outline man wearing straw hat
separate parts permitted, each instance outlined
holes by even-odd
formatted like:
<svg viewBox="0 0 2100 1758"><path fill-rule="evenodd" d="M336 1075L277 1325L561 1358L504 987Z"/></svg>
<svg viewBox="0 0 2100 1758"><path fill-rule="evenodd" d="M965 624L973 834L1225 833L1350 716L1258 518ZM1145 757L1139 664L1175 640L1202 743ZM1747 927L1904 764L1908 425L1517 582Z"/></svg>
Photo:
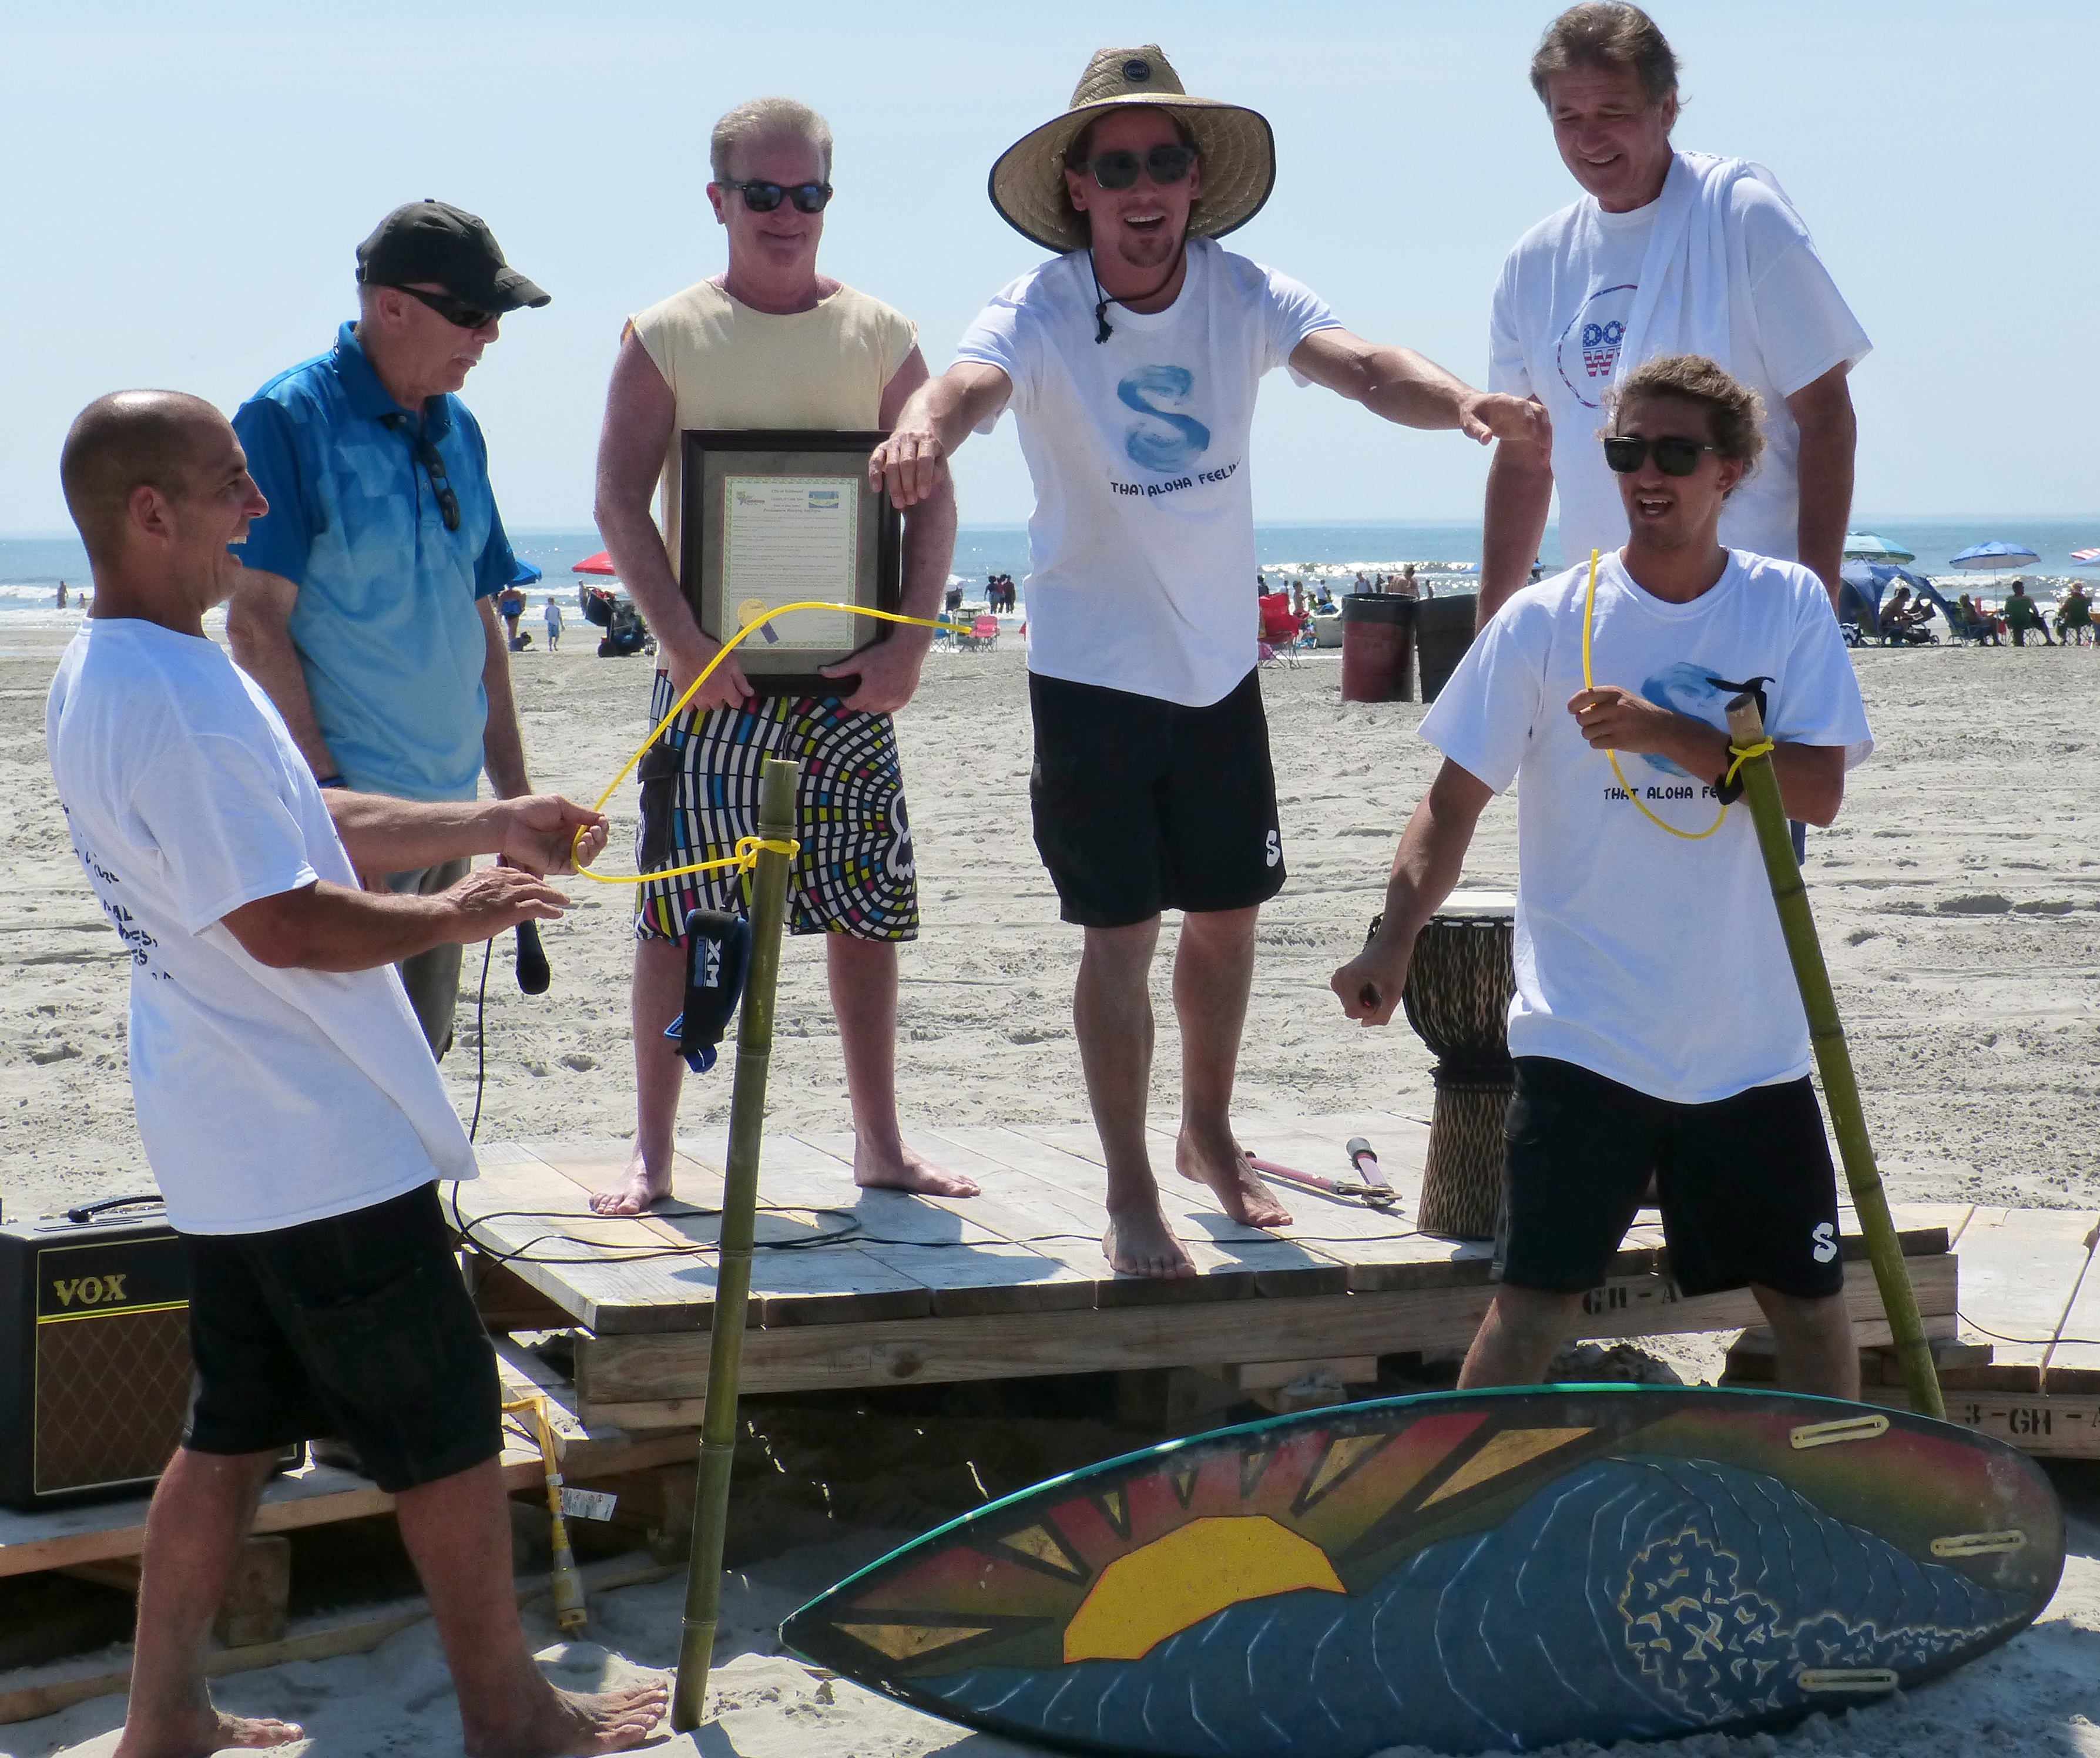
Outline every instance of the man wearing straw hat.
<svg viewBox="0 0 2100 1758"><path fill-rule="evenodd" d="M1273 186L1275 155L1268 123L1252 109L1189 95L1158 47L1096 52L1064 113L1008 148L990 178L993 205L1026 238L1059 254L1003 289L964 336L955 365L910 398L871 468L902 507L940 491L955 448L1012 407L1037 493L1028 583L1035 835L1067 919L1086 930L1074 1011L1080 1055L1108 1171L1107 1254L1118 1271L1160 1278L1195 1273L1163 1215L1146 1151L1145 1113L1154 1033L1147 980L1163 910L1184 912L1172 984L1183 1042L1183 1107L1176 1169L1210 1186L1236 1220L1260 1227L1290 1219L1239 1152L1228 1115L1260 906L1286 875L1245 581L1257 572L1246 452L1259 380L1278 365L1405 425L1539 442L1545 428L1530 403L1476 391L1410 350L1360 341L1306 288L1215 243L1255 215Z"/></svg>

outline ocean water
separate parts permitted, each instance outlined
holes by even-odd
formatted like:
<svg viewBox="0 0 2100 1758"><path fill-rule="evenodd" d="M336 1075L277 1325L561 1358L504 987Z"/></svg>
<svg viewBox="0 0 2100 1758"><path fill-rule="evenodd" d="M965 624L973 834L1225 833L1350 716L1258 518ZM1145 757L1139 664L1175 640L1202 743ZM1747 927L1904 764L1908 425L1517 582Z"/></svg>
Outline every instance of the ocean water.
<svg viewBox="0 0 2100 1758"><path fill-rule="evenodd" d="M1265 570L1298 566L1391 571L1408 562L1478 564L1482 543L1478 520L1380 523L1270 522L1256 527L1257 562ZM2100 513L2076 519L1984 514L1953 518L1861 513L1853 519L1853 530L1877 534L1916 552L1915 571L1930 575L1949 574L1948 557L1971 544L1995 539L2024 544L2040 557L2031 575L2066 575L2073 571L2072 550L2100 546ZM0 614L52 610L60 580L77 589L90 583L85 553L74 536L46 534L0 537ZM546 596L559 596L566 606L576 603L574 565L605 547L594 529L514 531L512 542L520 557L543 569L545 580L527 592L534 610ZM964 527L959 532L953 571L976 585L995 572L1026 579L1027 534L1021 526ZM1556 533L1549 527L1541 557L1551 566L1560 562Z"/></svg>

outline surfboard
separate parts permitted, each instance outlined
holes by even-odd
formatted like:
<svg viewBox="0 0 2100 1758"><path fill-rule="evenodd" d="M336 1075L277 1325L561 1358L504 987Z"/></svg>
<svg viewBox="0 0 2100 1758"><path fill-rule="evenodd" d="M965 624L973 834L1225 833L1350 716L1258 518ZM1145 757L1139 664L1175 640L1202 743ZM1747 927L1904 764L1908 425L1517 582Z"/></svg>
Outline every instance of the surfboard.
<svg viewBox="0 0 2100 1758"><path fill-rule="evenodd" d="M1082 1751L1168 1758L1354 1758L1405 1743L1452 1754L1773 1728L1918 1685L2008 1640L2047 1606L2063 1567L2064 1520L2052 1486L2032 1460L1986 1435L1899 1411L1767 1390L1573 1386L1427 1395L1327 1408L1179 1440L1091 1467L990 1504L893 1553L795 1612L781 1631L792 1652L920 1708L980 1729Z"/></svg>

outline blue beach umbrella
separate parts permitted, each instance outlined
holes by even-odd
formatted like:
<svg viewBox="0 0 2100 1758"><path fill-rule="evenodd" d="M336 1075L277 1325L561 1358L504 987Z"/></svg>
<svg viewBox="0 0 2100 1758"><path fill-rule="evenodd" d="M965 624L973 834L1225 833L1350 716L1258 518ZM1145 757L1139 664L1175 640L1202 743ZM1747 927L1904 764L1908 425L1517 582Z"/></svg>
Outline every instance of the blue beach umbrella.
<svg viewBox="0 0 2100 1758"><path fill-rule="evenodd" d="M1844 539L1842 554L1845 561L1899 564L1916 560L1915 554L1889 540L1873 534L1847 532Z"/></svg>
<svg viewBox="0 0 2100 1758"><path fill-rule="evenodd" d="M524 585L538 582L544 578L544 571L536 565L519 560L512 584Z"/></svg>
<svg viewBox="0 0 2100 1758"><path fill-rule="evenodd" d="M1996 571L2032 566L2039 561L2038 553L2030 548L2016 544L1995 540L1970 546L1950 558L1952 566L1966 571Z"/></svg>
<svg viewBox="0 0 2100 1758"><path fill-rule="evenodd" d="M1935 606L1951 624L1952 620L1952 608L1927 579L1896 565L1855 561L1844 563L1841 571L1842 585L1857 595L1878 619L1883 594L1898 583L1908 584L1916 596Z"/></svg>

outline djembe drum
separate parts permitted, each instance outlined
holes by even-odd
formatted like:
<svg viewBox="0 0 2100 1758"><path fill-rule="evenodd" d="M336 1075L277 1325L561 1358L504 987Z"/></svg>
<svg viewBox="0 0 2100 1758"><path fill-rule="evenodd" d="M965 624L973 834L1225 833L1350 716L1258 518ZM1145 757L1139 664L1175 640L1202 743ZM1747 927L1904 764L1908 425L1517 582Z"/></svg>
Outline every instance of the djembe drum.
<svg viewBox="0 0 2100 1758"><path fill-rule="evenodd" d="M1410 1025L1438 1059L1432 1068L1435 1099L1418 1224L1424 1233L1465 1240L1490 1240L1496 1230L1502 1192L1504 1122L1513 1090L1513 1066L1507 1047L1507 1019L1514 990L1513 955L1515 897L1505 892L1455 891L1423 928L1414 946L1401 1002Z"/></svg>

